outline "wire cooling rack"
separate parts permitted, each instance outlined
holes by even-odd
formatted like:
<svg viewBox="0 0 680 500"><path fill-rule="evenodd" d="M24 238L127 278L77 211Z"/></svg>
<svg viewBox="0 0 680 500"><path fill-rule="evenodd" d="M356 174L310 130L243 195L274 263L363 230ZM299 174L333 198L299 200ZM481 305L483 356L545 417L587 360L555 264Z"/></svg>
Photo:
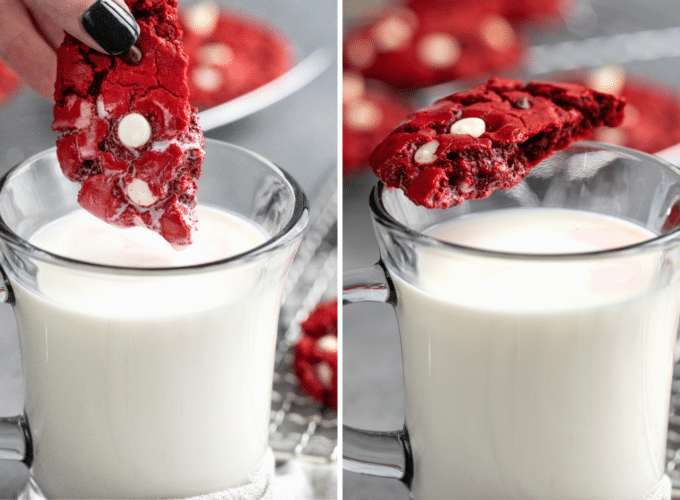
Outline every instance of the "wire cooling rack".
<svg viewBox="0 0 680 500"><path fill-rule="evenodd" d="M300 334L299 325L320 300L336 296L337 282L337 215L338 199L336 174L334 165L310 202L310 219L287 279L280 316L276 355L270 426L270 443L279 464L295 458L319 464L336 462L338 453L338 432L337 411L323 406L302 392L291 370L293 356L292 349Z"/></svg>
<svg viewBox="0 0 680 500"><path fill-rule="evenodd" d="M672 385L672 391L670 405L669 427L667 441L666 472L671 479L673 486L673 499L680 499L680 362L676 362L674 369Z"/></svg>

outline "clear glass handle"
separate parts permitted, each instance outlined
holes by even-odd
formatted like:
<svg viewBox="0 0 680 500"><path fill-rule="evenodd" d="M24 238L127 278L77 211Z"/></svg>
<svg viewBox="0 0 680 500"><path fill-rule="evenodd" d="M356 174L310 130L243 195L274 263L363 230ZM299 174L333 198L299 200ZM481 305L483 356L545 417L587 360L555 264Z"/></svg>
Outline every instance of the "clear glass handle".
<svg viewBox="0 0 680 500"><path fill-rule="evenodd" d="M413 476L413 464L407 430L386 432L359 430L344 424L343 429L343 469L353 472L369 475L399 479L409 487Z"/></svg>
<svg viewBox="0 0 680 500"><path fill-rule="evenodd" d="M395 294L391 283L381 262L370 267L356 268L345 271L343 275L343 305L347 304L363 302L381 302L395 304Z"/></svg>
<svg viewBox="0 0 680 500"><path fill-rule="evenodd" d="M33 458L32 449L32 441L26 417L22 415L10 417L0 417L0 460L8 460L21 461L30 467ZM11 287L2 269L0 269L0 302L14 304L14 295Z"/></svg>
<svg viewBox="0 0 680 500"><path fill-rule="evenodd" d="M377 476L399 479L410 487L413 470L413 464L407 430L384 432L362 430L343 425L343 468L348 471ZM396 294L386 271L381 262L371 267L352 269L345 272L343 278L343 305L362 302L373 302L396 303Z"/></svg>
<svg viewBox="0 0 680 500"><path fill-rule="evenodd" d="M0 460L10 460L21 461L25 464L30 467L33 458L32 447L32 442L27 420L23 414L15 417L0 417Z"/></svg>

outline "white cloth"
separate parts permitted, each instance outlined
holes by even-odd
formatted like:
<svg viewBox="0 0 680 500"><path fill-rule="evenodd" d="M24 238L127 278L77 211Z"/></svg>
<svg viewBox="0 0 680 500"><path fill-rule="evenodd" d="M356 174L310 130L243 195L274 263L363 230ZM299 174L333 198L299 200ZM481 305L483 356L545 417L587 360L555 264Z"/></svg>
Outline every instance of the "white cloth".
<svg viewBox="0 0 680 500"><path fill-rule="evenodd" d="M670 479L667 475L664 475L662 479L658 485L649 493L645 496L643 500L671 500L671 495L672 485Z"/></svg>
<svg viewBox="0 0 680 500"><path fill-rule="evenodd" d="M279 500L274 494L274 478L275 462L274 455L271 449L268 450L262 466L257 472L252 475L250 484L218 492L196 496L184 500Z"/></svg>

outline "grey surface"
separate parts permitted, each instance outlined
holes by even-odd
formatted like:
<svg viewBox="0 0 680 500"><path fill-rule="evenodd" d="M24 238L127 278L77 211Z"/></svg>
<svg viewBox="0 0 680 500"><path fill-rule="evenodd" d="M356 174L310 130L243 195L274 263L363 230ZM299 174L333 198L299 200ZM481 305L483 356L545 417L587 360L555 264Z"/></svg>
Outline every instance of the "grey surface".
<svg viewBox="0 0 680 500"><path fill-rule="evenodd" d="M344 310L343 349L343 416L345 424L372 430L396 430L403 425L404 406L403 377L397 324L391 306L379 304L348 305ZM680 26L680 4L671 0L592 0L600 22L590 36L603 36L640 30ZM343 215L343 256L345 269L374 264L378 257L378 247L372 232L367 201L370 190L375 180L370 174L344 182ZM343 498L347 500L408 500L408 491L399 481L360 475L344 471L343 476ZM674 58L625 64L626 70L649 76L675 86L680 86L680 58ZM575 38L571 33L543 30L532 34L533 43L544 44ZM359 0L351 0L351 23L360 19Z"/></svg>
<svg viewBox="0 0 680 500"><path fill-rule="evenodd" d="M310 84L294 94L267 108L239 121L208 132L205 136L234 143L256 152L271 160L292 174L311 197L324 176L336 165L337 151L337 64L334 60L333 65ZM0 109L0 175L23 159L55 145L56 136L50 129L53 107L28 88ZM315 10L307 16L298 15L307 11L309 4L303 0L277 0L278 4L263 0L259 1L240 2L252 11L259 10L275 24L277 14L286 17L280 24L304 56L319 46L329 46L335 55L337 5L335 0L323 0L314 3ZM22 411L23 390L17 333L11 307L0 304L0 416L16 415ZM0 499L16 498L25 481L27 470L22 464L0 460ZM239 2L223 2L238 7Z"/></svg>

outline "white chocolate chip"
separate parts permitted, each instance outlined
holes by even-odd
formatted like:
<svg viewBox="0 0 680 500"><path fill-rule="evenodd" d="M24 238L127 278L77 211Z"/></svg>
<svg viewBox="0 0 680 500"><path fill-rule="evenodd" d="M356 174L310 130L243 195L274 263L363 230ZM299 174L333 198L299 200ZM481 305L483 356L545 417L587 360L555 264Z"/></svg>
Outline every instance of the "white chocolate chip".
<svg viewBox="0 0 680 500"><path fill-rule="evenodd" d="M332 388L332 370L330 366L326 362L322 362L316 365L316 371L320 381L326 388Z"/></svg>
<svg viewBox="0 0 680 500"><path fill-rule="evenodd" d="M199 59L205 63L217 66L227 66L233 61L234 55L233 50L227 45L220 43L214 43L202 46L199 50Z"/></svg>
<svg viewBox="0 0 680 500"><path fill-rule="evenodd" d="M343 103L347 104L355 101L361 98L365 92L365 83L362 77L351 73L345 73L343 76L342 88L343 96Z"/></svg>
<svg viewBox="0 0 680 500"><path fill-rule="evenodd" d="M197 35L202 36L210 36L215 30L219 17L219 6L215 3L207 1L198 3L189 8L185 13L185 22L188 29Z"/></svg>
<svg viewBox="0 0 680 500"><path fill-rule="evenodd" d="M603 66L591 72L588 78L587 86L594 90L605 93L616 94L620 94L625 82L625 72L624 68L618 65L611 64ZM626 109L626 114L628 111L628 106Z"/></svg>
<svg viewBox="0 0 680 500"><path fill-rule="evenodd" d="M479 137L486 131L485 122L481 118L473 117L464 118L452 124L450 131L451 134L460 135L467 134L473 137Z"/></svg>
<svg viewBox="0 0 680 500"><path fill-rule="evenodd" d="M421 165L428 164L432 163L436 158L435 153L439 145L439 142L435 140L423 144L415 153L414 156L414 160L417 164Z"/></svg>
<svg viewBox="0 0 680 500"><path fill-rule="evenodd" d="M367 131L372 129L379 124L382 119L382 112L377 106L369 101L363 100L359 100L349 105L345 111L345 123L351 128L358 131Z"/></svg>
<svg viewBox="0 0 680 500"><path fill-rule="evenodd" d="M514 30L507 20L498 16L490 16L482 22L479 29L483 39L490 47L496 50L502 50L516 42L516 36Z"/></svg>
<svg viewBox="0 0 680 500"><path fill-rule="evenodd" d="M98 96L96 101L97 109L97 114L99 118L104 118L108 116L108 114L106 111L105 106L102 95Z"/></svg>
<svg viewBox="0 0 680 500"><path fill-rule="evenodd" d="M317 341L316 345L318 349L323 352L337 352L338 343L336 335L330 335L330 334L322 337Z"/></svg>
<svg viewBox="0 0 680 500"><path fill-rule="evenodd" d="M149 123L144 116L138 113L132 113L127 115L119 122L118 129L118 136L122 144L131 148L136 148L141 146L148 142L151 136L151 128Z"/></svg>
<svg viewBox="0 0 680 500"><path fill-rule="evenodd" d="M418 57L426 64L435 68L445 68L454 65L458 60L461 54L461 49L457 39L450 35L445 33L433 33L424 37L419 43L417 49Z"/></svg>
<svg viewBox="0 0 680 500"><path fill-rule="evenodd" d="M146 207L153 205L158 199L158 197L154 196L146 182L136 177L127 187L127 192L130 199L135 203L141 206Z"/></svg>
<svg viewBox="0 0 680 500"><path fill-rule="evenodd" d="M363 39L358 39L349 43L346 49L346 56L352 65L359 68L365 68L371 65L375 59L375 50L371 41Z"/></svg>
<svg viewBox="0 0 680 500"><path fill-rule="evenodd" d="M376 24L373 28L372 32L375 43L379 50L387 52L400 49L407 45L413 34L413 31L408 21L399 15L391 15Z"/></svg>
<svg viewBox="0 0 680 500"><path fill-rule="evenodd" d="M222 77L219 71L213 68L204 66L194 69L192 73L192 78L197 87L205 91L214 91L218 89L222 82Z"/></svg>

